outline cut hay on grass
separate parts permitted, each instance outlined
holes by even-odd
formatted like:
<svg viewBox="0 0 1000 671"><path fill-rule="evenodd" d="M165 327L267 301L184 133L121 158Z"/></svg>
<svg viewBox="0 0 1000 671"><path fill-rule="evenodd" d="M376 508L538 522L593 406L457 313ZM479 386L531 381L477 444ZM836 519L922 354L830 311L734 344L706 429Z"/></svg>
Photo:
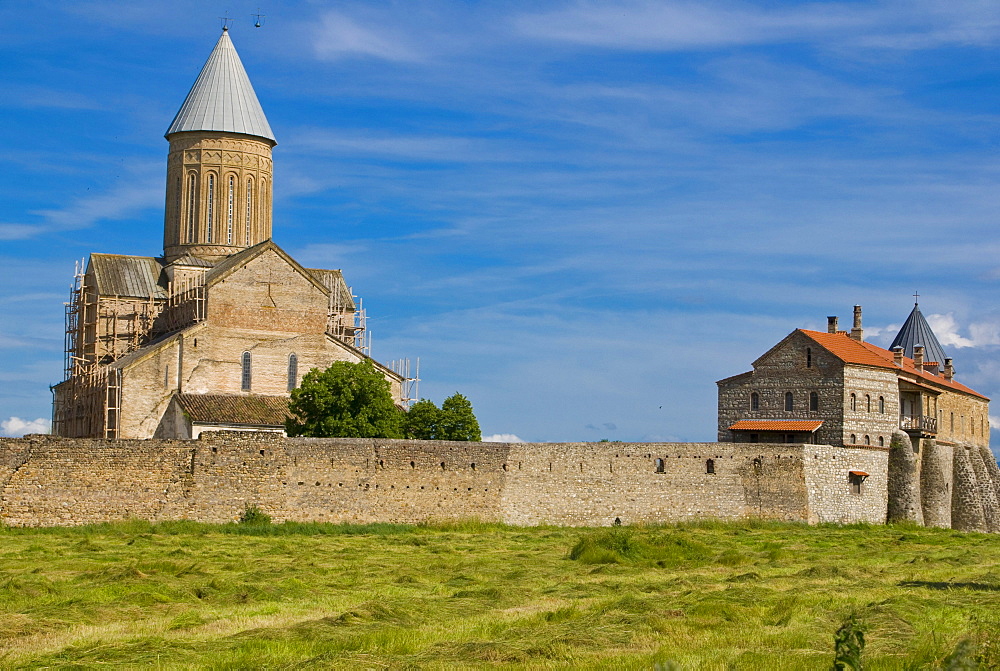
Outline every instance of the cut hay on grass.
<svg viewBox="0 0 1000 671"><path fill-rule="evenodd" d="M834 636L848 622L864 635L862 658L866 669L1000 667L1000 537L912 526L809 526L758 521L596 529L522 528L471 521L434 525L227 524L128 522L71 528L0 529L0 659L5 667L153 666L165 669L199 667L456 668L813 669L833 666Z"/></svg>

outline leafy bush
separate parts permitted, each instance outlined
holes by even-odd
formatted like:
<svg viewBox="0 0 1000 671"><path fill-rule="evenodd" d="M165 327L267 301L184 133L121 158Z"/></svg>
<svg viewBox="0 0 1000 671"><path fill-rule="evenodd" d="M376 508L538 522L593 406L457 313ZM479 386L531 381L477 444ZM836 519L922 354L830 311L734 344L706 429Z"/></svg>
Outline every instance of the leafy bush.
<svg viewBox="0 0 1000 671"><path fill-rule="evenodd" d="M247 503L240 517L239 524L243 525L258 526L265 526L271 524L271 517L260 509L257 505Z"/></svg>

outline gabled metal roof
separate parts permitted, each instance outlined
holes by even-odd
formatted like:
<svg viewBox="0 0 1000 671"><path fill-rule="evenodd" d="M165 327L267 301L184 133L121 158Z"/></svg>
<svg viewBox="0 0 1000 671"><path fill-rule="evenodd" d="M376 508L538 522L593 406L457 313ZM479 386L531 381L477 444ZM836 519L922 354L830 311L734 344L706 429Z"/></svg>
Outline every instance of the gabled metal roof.
<svg viewBox="0 0 1000 671"><path fill-rule="evenodd" d="M225 29L165 135L188 131L223 131L260 137L276 142L275 138L239 57L228 35Z"/></svg>
<svg viewBox="0 0 1000 671"><path fill-rule="evenodd" d="M918 304L915 304L913 309L890 346L890 350L898 346L902 346L906 357L913 358L913 346L918 345L924 345L924 361L932 361L943 365L946 355L941 345L919 309Z"/></svg>
<svg viewBox="0 0 1000 671"><path fill-rule="evenodd" d="M162 268L159 259L151 257L131 256L93 253L90 257L88 272L93 274L96 292L100 295L145 298L165 298L165 292L159 283Z"/></svg>

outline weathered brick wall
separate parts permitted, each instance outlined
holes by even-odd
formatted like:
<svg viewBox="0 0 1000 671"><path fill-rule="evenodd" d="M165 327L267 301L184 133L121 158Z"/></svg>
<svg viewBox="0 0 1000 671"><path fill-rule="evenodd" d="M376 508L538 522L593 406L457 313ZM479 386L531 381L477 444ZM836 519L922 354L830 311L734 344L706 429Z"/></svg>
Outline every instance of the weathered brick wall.
<svg viewBox="0 0 1000 671"><path fill-rule="evenodd" d="M474 517L517 524L601 525L695 519L757 517L815 522L885 521L888 495L888 450L807 445L712 443L608 443L508 444L362 439L291 439L264 433L206 433L197 441L63 439L45 436L0 440L0 519L12 525L70 525L133 517L156 520L185 518L219 523L236 519L248 503L255 503L276 519L335 522L413 522ZM955 470L961 510L955 514L966 529L986 526L980 482L994 484L995 465L973 466L964 448ZM869 473L858 493L851 485L849 471ZM967 519L970 506L978 511L978 519Z"/></svg>

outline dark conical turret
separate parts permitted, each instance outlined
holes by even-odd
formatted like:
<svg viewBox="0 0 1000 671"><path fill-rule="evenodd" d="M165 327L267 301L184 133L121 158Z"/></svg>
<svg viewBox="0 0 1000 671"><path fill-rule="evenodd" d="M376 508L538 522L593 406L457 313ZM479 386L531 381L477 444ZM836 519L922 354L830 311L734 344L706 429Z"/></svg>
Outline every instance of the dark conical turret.
<svg viewBox="0 0 1000 671"><path fill-rule="evenodd" d="M914 358L914 346L921 344L924 348L924 361L931 361L944 364L946 356L940 343L920 311L917 302L890 346L890 350L898 346L903 348L905 356Z"/></svg>

